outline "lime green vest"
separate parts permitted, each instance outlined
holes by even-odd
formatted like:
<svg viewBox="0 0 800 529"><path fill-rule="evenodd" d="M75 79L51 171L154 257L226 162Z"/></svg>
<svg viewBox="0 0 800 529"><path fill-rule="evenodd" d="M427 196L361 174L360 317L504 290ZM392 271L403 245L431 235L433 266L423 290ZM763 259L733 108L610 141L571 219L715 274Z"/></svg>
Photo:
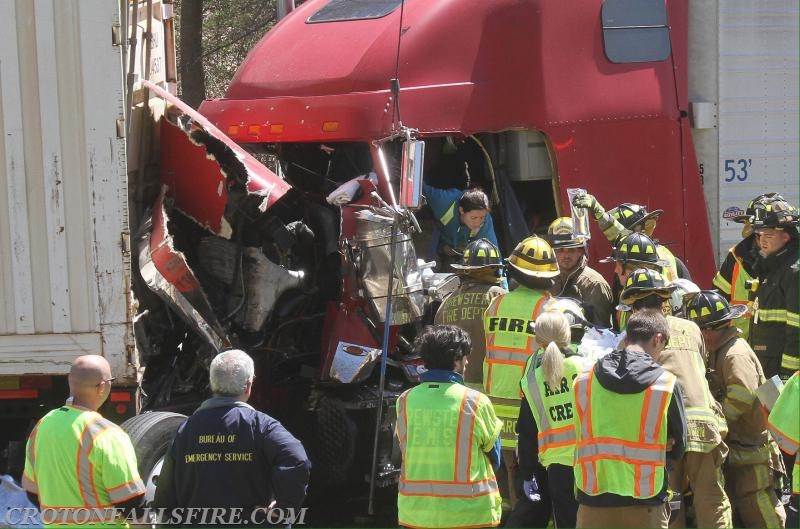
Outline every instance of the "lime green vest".
<svg viewBox="0 0 800 529"><path fill-rule="evenodd" d="M575 441L573 380L580 374L591 368L591 361L579 356L571 356L564 359L562 380L559 387L551 388L547 383L541 366L533 368L538 354L530 358L526 367L525 376L521 382L522 390L532 412L538 428L538 453L541 464L546 468L555 463L571 467L574 463Z"/></svg>
<svg viewBox="0 0 800 529"><path fill-rule="evenodd" d="M485 452L491 450L499 434L501 425L488 398L483 394L459 384L426 382L403 393L397 400L397 420L396 431L403 458L403 463L398 488L398 519L401 526L428 528L439 527L477 527L496 526L500 523L502 501L491 464Z"/></svg>
<svg viewBox="0 0 800 529"><path fill-rule="evenodd" d="M639 499L653 498L663 488L665 471L667 432L667 411L676 378L665 369L655 382L643 392L632 394L619 394L605 389L596 380L593 371L578 375L574 384L577 418L575 425L578 445L574 469L576 487L586 494L593 496L608 493Z"/></svg>
<svg viewBox="0 0 800 529"><path fill-rule="evenodd" d="M483 367L484 388L489 396L517 400L521 398L520 384L527 361L537 348L533 331L533 323L549 297L547 293L519 286L515 291L496 297L486 310L484 318L484 325L486 340L486 354Z"/></svg>
<svg viewBox="0 0 800 529"><path fill-rule="evenodd" d="M792 473L792 494L800 494L800 457L796 457L800 446L800 421L798 417L800 413L800 372L795 372L783 388L779 397L769 415L768 426L771 434L780 448L786 453L795 455L794 467Z"/></svg>
<svg viewBox="0 0 800 529"><path fill-rule="evenodd" d="M59 524L114 523L113 504L123 502L144 492L144 485L138 473L134 448L126 433L96 412L70 406L64 406L48 413L35 427L28 440L25 467L22 484L26 490L38 495L45 525Z"/></svg>

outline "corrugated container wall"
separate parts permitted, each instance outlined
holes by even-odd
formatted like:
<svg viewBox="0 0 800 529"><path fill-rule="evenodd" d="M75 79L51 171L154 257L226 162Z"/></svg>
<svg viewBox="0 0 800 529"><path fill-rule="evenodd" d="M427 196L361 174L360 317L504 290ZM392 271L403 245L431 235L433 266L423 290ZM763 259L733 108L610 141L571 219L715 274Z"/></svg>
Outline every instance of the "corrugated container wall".
<svg viewBox="0 0 800 529"><path fill-rule="evenodd" d="M111 362L116 376L134 375L128 361L133 346L129 310L130 265L128 248L127 191L125 140L118 134L117 121L123 117L124 92L121 48L113 44L112 29L120 25L119 3L112 0L1 0L0 5L0 215L0 374L37 373L65 373L76 354L103 353Z"/></svg>

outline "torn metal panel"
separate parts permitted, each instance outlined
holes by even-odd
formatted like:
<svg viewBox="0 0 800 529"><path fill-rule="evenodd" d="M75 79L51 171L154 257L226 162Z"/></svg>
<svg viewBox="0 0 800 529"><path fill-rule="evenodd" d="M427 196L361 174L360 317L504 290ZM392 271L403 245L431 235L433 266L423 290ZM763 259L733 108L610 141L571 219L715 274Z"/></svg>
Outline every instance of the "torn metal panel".
<svg viewBox="0 0 800 529"><path fill-rule="evenodd" d="M164 300L218 352L231 345L226 333L219 322L201 286L182 253L174 248L173 241L167 227L168 217L164 207L165 187L161 193L153 208L152 215L145 225L145 233L139 243L139 263L142 276L150 289L157 293Z"/></svg>
<svg viewBox="0 0 800 529"><path fill-rule="evenodd" d="M176 97L154 84L144 80L145 86L167 101L184 115L191 119L191 128L185 131L181 126L166 119L162 122L161 153L161 173L162 183L169 185L176 207L201 225L223 237L231 238L231 227L223 216L228 203L228 186L238 180L249 194L264 197L258 208L264 212L290 190L291 186L261 163L212 124L200 114Z"/></svg>

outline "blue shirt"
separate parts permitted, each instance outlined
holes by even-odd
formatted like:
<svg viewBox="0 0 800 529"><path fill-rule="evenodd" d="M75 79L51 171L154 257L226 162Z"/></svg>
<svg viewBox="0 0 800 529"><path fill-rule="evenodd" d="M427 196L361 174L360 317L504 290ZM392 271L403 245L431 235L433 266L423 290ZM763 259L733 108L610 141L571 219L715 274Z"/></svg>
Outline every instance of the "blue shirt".
<svg viewBox="0 0 800 529"><path fill-rule="evenodd" d="M491 214L487 212L484 222L475 233L471 233L468 227L461 223L458 203L464 191L456 188L446 189L435 188L424 183L423 192L434 215L440 230L440 242L451 246L457 249L461 249L474 239L486 238L496 246L499 246L493 225Z"/></svg>
<svg viewBox="0 0 800 529"><path fill-rule="evenodd" d="M420 382L429 382L454 383L464 385L464 381L463 376L450 370L433 369L424 372L420 376ZM501 442L499 436L490 452L486 452L487 456L492 464L494 470L500 469L501 455Z"/></svg>

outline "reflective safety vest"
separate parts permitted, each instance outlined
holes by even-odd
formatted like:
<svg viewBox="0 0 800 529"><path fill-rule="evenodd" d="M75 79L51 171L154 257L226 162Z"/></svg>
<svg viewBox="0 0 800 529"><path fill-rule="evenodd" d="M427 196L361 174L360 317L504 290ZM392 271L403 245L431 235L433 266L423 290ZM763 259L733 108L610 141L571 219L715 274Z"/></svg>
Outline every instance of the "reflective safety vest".
<svg viewBox="0 0 800 529"><path fill-rule="evenodd" d="M70 406L64 406L50 412L40 420L29 437L22 486L30 492L38 495L44 525L59 524L114 523L113 504L123 502L143 493L145 488L137 469L136 456L130 439L126 433L96 412Z"/></svg>
<svg viewBox="0 0 800 529"><path fill-rule="evenodd" d="M672 281L679 278L677 263L675 258L671 251L667 247L657 243L656 248L656 252L660 260L664 261L668 264L661 269L661 273L667 281Z"/></svg>
<svg viewBox="0 0 800 529"><path fill-rule="evenodd" d="M541 464L546 468L555 463L571 467L574 463L575 449L574 404L573 381L578 375L589 370L593 364L590 360L580 356L569 356L563 360L563 375L558 387L550 387L546 381L542 367L531 367L537 362L538 355L533 355L526 366L525 376L521 382L522 390L536 421L538 432L538 453Z"/></svg>
<svg viewBox="0 0 800 529"><path fill-rule="evenodd" d="M794 466L792 473L792 494L800 494L800 457L797 457L800 446L800 422L797 418L800 414L800 371L793 374L783 388L779 397L769 415L768 424L769 431L780 448L785 452L791 455L795 455Z"/></svg>
<svg viewBox="0 0 800 529"><path fill-rule="evenodd" d="M530 289L520 286L515 290L496 298L485 311L484 324L486 340L486 353L483 369L484 388L489 396L516 400L521 399L520 384L527 361L536 350L535 335L533 329L533 323L547 301L550 297L549 293Z"/></svg>
<svg viewBox="0 0 800 529"><path fill-rule="evenodd" d="M402 469L398 487L398 517L400 525L411 527L478 527L497 526L500 522L502 501L492 466L485 452L492 450L502 426L495 414L491 403L485 395L460 384L426 382L403 393L396 402L397 416L396 432L403 457Z"/></svg>
<svg viewBox="0 0 800 529"><path fill-rule="evenodd" d="M574 384L577 414L576 430L577 446L575 466L575 484L583 493L593 496L608 493L639 499L653 498L662 490L664 484L667 434L667 413L676 377L665 370L654 383L644 391L632 394L620 394L607 390L598 382L592 371L578 376Z"/></svg>
<svg viewBox="0 0 800 529"><path fill-rule="evenodd" d="M719 272L718 272L711 283L725 293L729 295L731 305L746 305L752 309L752 302L749 298L751 290L747 288L747 282L753 279L751 275L746 271L742 260L736 253L736 245L729 250L730 255L734 258L734 265L730 282ZM734 323L742 332L742 338L748 339L752 314L752 310L741 317L735 319Z"/></svg>

